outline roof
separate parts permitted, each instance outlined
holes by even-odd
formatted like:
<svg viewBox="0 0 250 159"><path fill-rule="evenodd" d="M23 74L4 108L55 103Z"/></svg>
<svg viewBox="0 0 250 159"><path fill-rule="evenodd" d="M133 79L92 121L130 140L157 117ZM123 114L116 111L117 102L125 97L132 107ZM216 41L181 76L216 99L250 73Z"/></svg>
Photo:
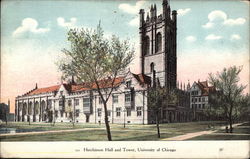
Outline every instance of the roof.
<svg viewBox="0 0 250 159"><path fill-rule="evenodd" d="M73 83L68 83L70 84L63 84L64 88L70 92L77 92L86 90L95 89L97 88L97 85L94 83L93 83L90 85L86 84L88 83L77 84ZM36 95L46 93L50 93L56 91L56 93L59 89L61 85L57 85L53 86L44 88L36 88L24 94L24 96L29 95ZM112 80L110 79L106 79L104 80L100 80L99 83L99 87L102 88L108 88L112 86ZM124 78L125 77L117 77L114 81L113 87L114 85L115 87L119 85L123 82Z"/></svg>
<svg viewBox="0 0 250 159"><path fill-rule="evenodd" d="M151 77L148 76L144 74L133 74L133 76L137 79L140 84L151 84Z"/></svg>
<svg viewBox="0 0 250 159"><path fill-rule="evenodd" d="M202 95L206 96L210 93L215 91L215 87L213 86L208 86L208 82L206 81L202 81L201 83L199 80L197 84L198 86L201 90L202 91Z"/></svg>
<svg viewBox="0 0 250 159"><path fill-rule="evenodd" d="M53 86L44 88L40 88L34 89L25 94L26 95L34 95L38 94L47 93L51 92L58 91L58 90L60 87L60 85L57 85Z"/></svg>
<svg viewBox="0 0 250 159"><path fill-rule="evenodd" d="M94 89L97 89L97 87L96 83L92 83L92 84L85 83L77 84L73 82L74 83L63 84L63 85L67 91L72 92L77 92ZM30 95L35 95L47 93L56 92L60 89L61 85L62 84L43 88L37 88L37 85L36 88L24 94L23 96ZM151 83L151 79L150 77L143 74L133 74L134 77L138 80L140 84L149 84ZM99 81L98 84L99 84L99 88L110 88L112 85L112 79L110 78L106 79L104 79ZM117 87L118 86L123 82L125 78L123 77L116 77L114 81L113 86Z"/></svg>

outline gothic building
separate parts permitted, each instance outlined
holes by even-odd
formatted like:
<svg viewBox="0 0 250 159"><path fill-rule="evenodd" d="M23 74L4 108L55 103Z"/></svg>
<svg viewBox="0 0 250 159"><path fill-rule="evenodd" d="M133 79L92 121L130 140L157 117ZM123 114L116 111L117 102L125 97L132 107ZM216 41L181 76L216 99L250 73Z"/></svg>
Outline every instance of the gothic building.
<svg viewBox="0 0 250 159"><path fill-rule="evenodd" d="M169 88L176 88L177 73L176 42L177 18L177 14L176 10L172 11L172 17L171 14L171 10L169 4L167 0L163 0L163 4L162 5L163 9L163 13L157 16L157 9L156 5L151 5L150 14L148 13L145 19L145 12L142 8L139 13L140 15L140 25L139 30L141 50L141 72L146 75L150 76L153 80L156 77L156 80L159 80L161 86L166 86ZM154 70L155 72L155 77L154 76Z"/></svg>
<svg viewBox="0 0 250 159"><path fill-rule="evenodd" d="M115 88L107 104L109 121L112 123L132 123L147 124L155 122L155 115L151 108L148 104L147 93L148 88L153 86L156 83L161 86L176 90L178 100L176 104L170 103L161 107L161 122L182 122L192 120L192 113L190 107L189 93L185 90L179 88L176 81L177 77L176 39L177 29L177 11L171 11L169 4L167 0L163 0L162 6L164 12L158 16L156 5L152 5L149 13L145 16L145 12L142 8L139 12L140 18L140 24L139 31L141 50L141 74L135 74L130 72L125 76L117 77ZM90 89L83 84L77 84L73 81L70 83L63 83L59 85L43 88L36 87L32 90L20 96L16 97L16 121L49 122L81 122L100 123L104 122L104 111L103 106L97 91L94 87Z"/></svg>

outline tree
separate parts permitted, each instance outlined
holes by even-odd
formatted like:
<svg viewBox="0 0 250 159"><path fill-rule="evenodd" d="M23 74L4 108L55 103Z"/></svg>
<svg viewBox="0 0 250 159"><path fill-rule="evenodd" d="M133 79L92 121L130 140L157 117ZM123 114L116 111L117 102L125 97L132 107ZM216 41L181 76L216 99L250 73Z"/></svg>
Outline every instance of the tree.
<svg viewBox="0 0 250 159"><path fill-rule="evenodd" d="M96 29L92 30L86 29L70 29L68 33L68 41L70 42L71 46L70 50L66 49L62 51L66 57L66 58L59 62L59 68L63 74L63 78L65 79L71 76L76 77L77 82L83 82L85 86L93 90L93 89L97 91L102 101L104 109L105 115L105 122L108 140L111 141L112 140L109 123L108 116L107 106L107 102L114 88L118 86L116 80L120 72L124 70L129 65L132 60L134 56L134 48L130 48L128 40L121 41L118 37L113 35L110 39L104 37L104 33L99 24Z"/></svg>
<svg viewBox="0 0 250 159"><path fill-rule="evenodd" d="M174 104L174 106L177 102L177 98L176 93L174 89L169 91L168 90L166 87L157 86L153 86L153 87L148 88L148 104L150 108L150 110L152 110L155 116L156 125L157 129L157 135L159 139L160 137L160 128L159 124L161 120L161 116L160 112L161 112L163 107L168 105L169 104Z"/></svg>
<svg viewBox="0 0 250 159"><path fill-rule="evenodd" d="M237 116L239 115L237 110L239 109L240 102L242 98L242 93L246 86L241 85L238 84L240 80L239 75L243 67L239 67L233 66L228 68L224 68L222 72L217 72L217 74L209 74L209 83L216 87L216 92L211 95L210 99L212 107L216 109L218 114L223 116L224 119L229 123L230 127L230 133L232 133L233 129L232 125Z"/></svg>

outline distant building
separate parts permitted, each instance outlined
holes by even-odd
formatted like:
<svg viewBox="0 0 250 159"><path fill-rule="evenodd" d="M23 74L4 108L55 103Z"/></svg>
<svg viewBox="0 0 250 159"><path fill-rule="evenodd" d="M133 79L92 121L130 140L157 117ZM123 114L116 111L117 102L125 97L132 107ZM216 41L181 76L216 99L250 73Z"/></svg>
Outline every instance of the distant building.
<svg viewBox="0 0 250 159"><path fill-rule="evenodd" d="M209 95L215 91L215 87L213 86L209 86L207 81L201 81L203 82L197 81L199 82L194 82L190 88L188 90L190 93L190 108L197 113L204 111L207 108L209 108ZM200 117L195 117L198 118L202 118Z"/></svg>
<svg viewBox="0 0 250 159"><path fill-rule="evenodd" d="M10 109L9 108L10 103L8 100L8 105L4 103L0 103L0 120L3 121L7 121L5 120L10 121L14 121L14 113L10 113Z"/></svg>
<svg viewBox="0 0 250 159"><path fill-rule="evenodd" d="M177 104L171 104L162 106L161 111L161 122L179 122L190 121L192 113L189 106L189 93L176 87L177 69L176 36L177 34L177 11L171 11L169 4L167 0L163 0L162 7L164 12L157 16L157 10L156 5L151 5L150 14L145 15L144 9L140 9L139 15L140 17L140 24L139 31L141 51L141 74L135 74L129 72L127 76L120 76L115 80L116 86L114 91L107 104L109 120L112 123L135 123L146 124L155 122L155 116L150 106L147 101L147 93L148 87L152 87L156 83L169 89L176 89L178 93L178 100ZM74 121L78 122L95 123L104 122L104 111L102 103L95 87L91 88L85 87L84 83L76 84L72 79L72 82L39 89L37 86L32 90L20 96L16 97L16 121L34 121L32 122L43 121L70 122ZM107 80L106 82L111 82Z"/></svg>

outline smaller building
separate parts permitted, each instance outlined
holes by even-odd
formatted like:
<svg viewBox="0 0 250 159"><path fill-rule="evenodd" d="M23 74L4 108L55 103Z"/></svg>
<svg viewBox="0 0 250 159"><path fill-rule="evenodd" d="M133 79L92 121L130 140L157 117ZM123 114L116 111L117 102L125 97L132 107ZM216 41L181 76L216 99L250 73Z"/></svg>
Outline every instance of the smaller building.
<svg viewBox="0 0 250 159"><path fill-rule="evenodd" d="M207 81L201 81L203 82L198 81L197 83L196 80L188 90L190 94L190 108L193 110L194 114L195 120L205 120L204 117L204 115L201 115L202 112L206 110L210 106L209 103L209 95L216 90L214 86L209 86Z"/></svg>

